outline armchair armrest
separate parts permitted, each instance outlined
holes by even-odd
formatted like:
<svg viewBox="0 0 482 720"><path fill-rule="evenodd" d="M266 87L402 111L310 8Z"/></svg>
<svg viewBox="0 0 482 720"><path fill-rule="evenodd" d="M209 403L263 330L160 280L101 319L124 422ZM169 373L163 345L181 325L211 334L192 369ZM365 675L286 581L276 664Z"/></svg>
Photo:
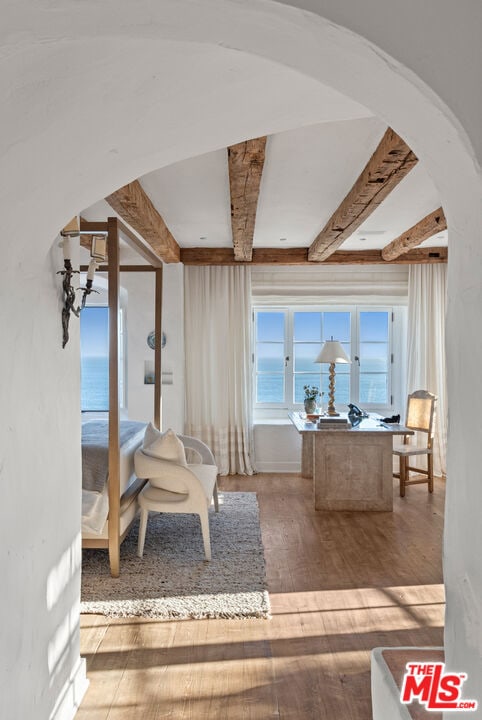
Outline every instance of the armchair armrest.
<svg viewBox="0 0 482 720"><path fill-rule="evenodd" d="M196 438L190 436L178 435L185 448L189 448L197 452L201 456L202 464L209 465L216 465L215 459L209 447L202 441Z"/></svg>
<svg viewBox="0 0 482 720"><path fill-rule="evenodd" d="M137 477L144 479L148 479L153 487L163 489L173 493L184 495L189 495L200 500L204 497L201 483L195 474L190 470L188 466L179 465L173 462L150 456L143 452L141 447L135 452L134 459L135 470Z"/></svg>

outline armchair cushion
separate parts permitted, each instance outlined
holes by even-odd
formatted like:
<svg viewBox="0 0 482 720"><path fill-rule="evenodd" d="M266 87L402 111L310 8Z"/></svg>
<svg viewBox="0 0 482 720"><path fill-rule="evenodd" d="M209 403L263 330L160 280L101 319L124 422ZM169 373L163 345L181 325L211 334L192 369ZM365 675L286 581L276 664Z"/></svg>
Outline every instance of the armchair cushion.
<svg viewBox="0 0 482 720"><path fill-rule="evenodd" d="M145 433L143 444L143 450L146 455L174 463L178 465L187 466L183 442L177 436L171 428L163 433L159 432L150 422Z"/></svg>
<svg viewBox="0 0 482 720"><path fill-rule="evenodd" d="M172 492L183 494L188 494L189 489L185 481L186 479L187 466L178 464L174 462L160 459L146 453L143 448L139 448L136 452L134 458L135 471L137 476L142 479L149 479L152 486Z"/></svg>
<svg viewBox="0 0 482 720"><path fill-rule="evenodd" d="M187 497L190 496L195 503L206 500L210 503L216 483L217 470L212 453L202 441L185 436L176 436L171 429L162 434L151 425L146 430L144 445L136 451L134 458L136 476L142 479L148 479L152 487ZM186 463L185 448L194 450L196 457L202 462ZM181 445L182 453L177 454L177 442ZM154 453L165 453L164 457ZM163 446L166 442L167 449ZM180 462L176 459L180 457Z"/></svg>

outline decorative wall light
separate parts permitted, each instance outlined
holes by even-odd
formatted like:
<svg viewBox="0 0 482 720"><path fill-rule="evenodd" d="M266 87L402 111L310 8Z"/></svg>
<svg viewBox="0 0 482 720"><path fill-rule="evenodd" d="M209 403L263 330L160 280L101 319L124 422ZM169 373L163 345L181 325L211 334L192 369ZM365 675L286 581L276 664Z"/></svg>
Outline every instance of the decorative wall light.
<svg viewBox="0 0 482 720"><path fill-rule="evenodd" d="M90 253L91 259L88 268L86 279L86 284L85 288L81 288L83 291L81 310L85 307L87 296L92 292L99 292L93 289L93 283L95 272L98 268L100 263L106 261L107 257L107 237L104 235L93 235L91 241Z"/></svg>
<svg viewBox="0 0 482 720"><path fill-rule="evenodd" d="M91 234L75 229L64 230L60 233L62 237L62 246L64 261L64 269L57 273L63 276L63 286L64 304L62 310L62 326L63 334L62 349L66 346L69 339L69 324L71 312L79 318L81 310L85 307L87 296L93 292L98 292L93 287L94 276L100 262L105 261L107 257L107 238L105 234L92 235L90 250L91 259L88 268L85 287L78 289L83 291L81 304L76 306L76 290L72 284L73 274L79 274L79 271L72 268L71 258L72 250L71 241L83 234Z"/></svg>
<svg viewBox="0 0 482 720"><path fill-rule="evenodd" d="M317 363L329 363L329 399L327 411L328 416L339 416L334 404L335 392L335 363L351 363L340 342L335 340L331 336L331 340L325 342L320 352L314 362Z"/></svg>
<svg viewBox="0 0 482 720"><path fill-rule="evenodd" d="M72 284L72 278L74 274L80 272L73 270L71 262L71 234L63 236L62 245L64 261L64 269L57 273L63 275L63 283L64 304L62 310L62 321L63 337L62 348L64 348L69 339L69 327L70 313L72 312L78 317L80 313L80 307L75 307L76 291Z"/></svg>

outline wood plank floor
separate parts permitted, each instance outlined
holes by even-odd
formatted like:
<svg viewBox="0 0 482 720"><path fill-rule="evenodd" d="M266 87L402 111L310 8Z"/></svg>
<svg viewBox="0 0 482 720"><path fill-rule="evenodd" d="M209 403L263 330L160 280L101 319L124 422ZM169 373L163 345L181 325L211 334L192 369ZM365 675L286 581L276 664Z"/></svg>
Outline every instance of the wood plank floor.
<svg viewBox="0 0 482 720"><path fill-rule="evenodd" d="M221 491L255 491L258 495L272 611L272 620L207 620L168 622L138 619L111 620L100 616L81 616L81 654L86 658L90 685L75 720L152 720L162 718L181 720L266 720L271 717L286 720L371 720L370 673L370 649L379 646L439 646L443 644L444 596L441 561L443 523L444 483L436 478L434 495L429 495L425 485L408 487L406 498L400 499L395 487L394 513L314 512L311 481L296 475L260 474L250 478L237 476L221 479Z"/></svg>

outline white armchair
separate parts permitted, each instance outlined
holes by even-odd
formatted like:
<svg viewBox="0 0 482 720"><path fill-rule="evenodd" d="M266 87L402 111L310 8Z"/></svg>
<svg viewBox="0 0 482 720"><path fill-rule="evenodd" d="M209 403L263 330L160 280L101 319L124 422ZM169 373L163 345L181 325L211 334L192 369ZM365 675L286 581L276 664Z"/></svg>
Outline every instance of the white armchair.
<svg viewBox="0 0 482 720"><path fill-rule="evenodd" d="M219 512L217 489L217 469L214 458L209 448L201 441L195 438L178 435L185 449L191 449L200 462L188 464L181 464L150 455L142 447L136 451L134 459L136 475L142 479L148 479L148 482L138 497L141 513L138 546L138 554L141 558L143 554L149 511L165 513L194 513L199 514L206 560L211 560L210 534L209 530L208 509L214 499L215 512Z"/></svg>

